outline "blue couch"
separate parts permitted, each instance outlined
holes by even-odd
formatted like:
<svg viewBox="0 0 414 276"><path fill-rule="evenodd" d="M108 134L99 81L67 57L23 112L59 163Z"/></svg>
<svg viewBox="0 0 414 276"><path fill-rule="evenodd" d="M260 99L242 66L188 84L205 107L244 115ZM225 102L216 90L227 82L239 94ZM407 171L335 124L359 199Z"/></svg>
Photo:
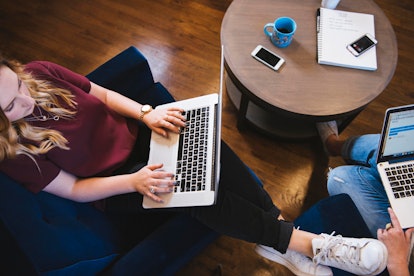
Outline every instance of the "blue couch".
<svg viewBox="0 0 414 276"><path fill-rule="evenodd" d="M2 256L0 260L0 271L5 275L172 275L210 243L217 238L218 234L186 215L156 215L152 214L113 216L106 215L96 209L89 204L78 203L63 199L44 192L37 194L30 193L5 175L0 175L0 242L2 249ZM168 91L159 83L155 83L147 61L143 55L134 47L130 47L102 65L86 76L93 82L122 93L135 100L151 104L158 102L168 102L174 100ZM175 233L175 240L170 239L171 233Z"/></svg>

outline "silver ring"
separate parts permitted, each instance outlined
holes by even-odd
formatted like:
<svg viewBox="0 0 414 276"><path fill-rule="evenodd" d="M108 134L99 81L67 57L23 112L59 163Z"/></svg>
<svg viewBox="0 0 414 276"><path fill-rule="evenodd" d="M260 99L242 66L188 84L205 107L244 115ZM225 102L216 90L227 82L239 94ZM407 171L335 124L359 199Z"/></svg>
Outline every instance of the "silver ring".
<svg viewBox="0 0 414 276"><path fill-rule="evenodd" d="M155 194L155 187L151 186L149 190L151 192L149 193Z"/></svg>

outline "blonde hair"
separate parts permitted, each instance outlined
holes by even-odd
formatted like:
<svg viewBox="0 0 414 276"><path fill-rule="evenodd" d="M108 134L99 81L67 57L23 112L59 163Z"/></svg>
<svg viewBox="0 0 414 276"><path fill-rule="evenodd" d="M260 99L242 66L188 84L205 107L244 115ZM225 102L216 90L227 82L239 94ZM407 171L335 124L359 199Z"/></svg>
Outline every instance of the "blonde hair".
<svg viewBox="0 0 414 276"><path fill-rule="evenodd" d="M33 155L44 154L56 147L67 150L69 149L67 145L68 141L59 131L55 130L32 126L23 119L14 122L10 122L0 107L0 161L9 158L13 158L20 154ZM24 65L16 61L7 60L0 57L0 66L6 66L16 73L19 78L27 87L37 106L47 112L52 116L58 116L63 119L72 119L76 113L76 103L74 100L74 95L69 91L55 86L45 80L36 79L31 74L24 71ZM27 142L20 142L23 140Z"/></svg>

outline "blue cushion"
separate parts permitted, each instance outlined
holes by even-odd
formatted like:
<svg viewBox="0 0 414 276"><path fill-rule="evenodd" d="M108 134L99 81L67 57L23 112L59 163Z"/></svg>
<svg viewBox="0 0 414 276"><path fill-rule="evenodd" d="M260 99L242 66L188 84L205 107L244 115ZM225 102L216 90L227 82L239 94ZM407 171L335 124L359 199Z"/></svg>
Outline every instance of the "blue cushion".
<svg viewBox="0 0 414 276"><path fill-rule="evenodd" d="M211 230L194 219L182 214L178 215L161 226L116 263L109 272L110 275L118 275L122 276L131 275L172 275L193 258L197 254L218 237L217 233Z"/></svg>
<svg viewBox="0 0 414 276"><path fill-rule="evenodd" d="M306 211L294 221L295 225L300 227L300 229L306 230L315 233L326 233L330 234L334 230L336 234L340 234L344 236L359 237L371 237L369 230L352 200L347 194L341 194L339 195L331 196L321 200Z"/></svg>
<svg viewBox="0 0 414 276"><path fill-rule="evenodd" d="M42 192L35 195L25 189L4 175L1 175L0 212L3 225L16 239L17 246L28 256L29 261L34 265L34 269L40 273L58 271L64 268L68 271L80 269L84 270L87 266L89 272L97 272L114 260L117 256L116 240L114 240L113 229L102 213L86 204L76 203ZM94 266L87 265L85 261L94 262Z"/></svg>
<svg viewBox="0 0 414 276"><path fill-rule="evenodd" d="M106 62L87 75L88 78L93 82L107 88L112 89L123 94L128 97L133 98L141 91L145 91L151 88L154 84L153 77L146 58L136 48L131 46Z"/></svg>

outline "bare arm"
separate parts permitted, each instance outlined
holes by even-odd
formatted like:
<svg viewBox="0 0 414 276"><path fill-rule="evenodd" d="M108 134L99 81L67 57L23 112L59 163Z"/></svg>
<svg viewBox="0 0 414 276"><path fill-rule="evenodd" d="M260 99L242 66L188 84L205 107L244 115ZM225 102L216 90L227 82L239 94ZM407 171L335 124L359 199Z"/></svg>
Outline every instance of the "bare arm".
<svg viewBox="0 0 414 276"><path fill-rule="evenodd" d="M113 110L125 117L133 118L139 120L142 104L134 101L114 91L105 88L91 82L91 87L90 94L98 98ZM159 110L161 109L154 110L144 116L143 121L147 126L161 135L167 136L167 131L170 131L178 133L180 128L185 126L185 119L182 114L183 110L180 108L168 108L170 109Z"/></svg>
<svg viewBox="0 0 414 276"><path fill-rule="evenodd" d="M158 171L163 166L160 164L156 165L149 165L134 173L105 177L79 178L62 170L54 180L44 188L44 191L61 197L80 202L89 202L124 193L138 192L160 203L161 199L155 194L150 192L151 187L155 188L156 193L166 193L171 192L174 184L173 178L173 174L163 171Z"/></svg>

